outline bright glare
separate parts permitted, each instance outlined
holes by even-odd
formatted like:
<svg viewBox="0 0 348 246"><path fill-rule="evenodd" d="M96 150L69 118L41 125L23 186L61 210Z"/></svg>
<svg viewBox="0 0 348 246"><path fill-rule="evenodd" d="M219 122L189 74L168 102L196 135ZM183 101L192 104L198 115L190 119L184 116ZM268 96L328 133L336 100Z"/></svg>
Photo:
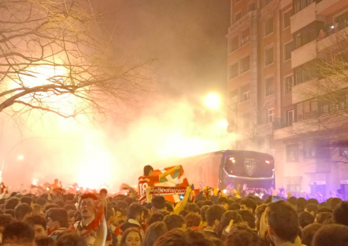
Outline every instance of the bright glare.
<svg viewBox="0 0 348 246"><path fill-rule="evenodd" d="M218 95L214 93L210 93L206 96L205 101L205 105L209 107L210 108L214 109L218 109L220 104L220 99L219 95Z"/></svg>
<svg viewBox="0 0 348 246"><path fill-rule="evenodd" d="M23 160L24 158L24 156L20 155L19 157L18 155L18 160Z"/></svg>
<svg viewBox="0 0 348 246"><path fill-rule="evenodd" d="M217 122L217 126L225 128L228 126L228 121L226 120L221 120Z"/></svg>

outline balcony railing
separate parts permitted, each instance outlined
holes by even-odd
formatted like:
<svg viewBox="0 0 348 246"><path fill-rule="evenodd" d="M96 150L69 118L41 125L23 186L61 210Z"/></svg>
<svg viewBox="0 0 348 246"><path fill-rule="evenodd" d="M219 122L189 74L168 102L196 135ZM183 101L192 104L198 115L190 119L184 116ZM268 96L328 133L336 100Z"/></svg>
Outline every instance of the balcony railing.
<svg viewBox="0 0 348 246"><path fill-rule="evenodd" d="M233 24L232 24L228 30L229 30L229 34L231 32L244 23L249 23L251 19L251 15L252 11L249 12L240 19Z"/></svg>

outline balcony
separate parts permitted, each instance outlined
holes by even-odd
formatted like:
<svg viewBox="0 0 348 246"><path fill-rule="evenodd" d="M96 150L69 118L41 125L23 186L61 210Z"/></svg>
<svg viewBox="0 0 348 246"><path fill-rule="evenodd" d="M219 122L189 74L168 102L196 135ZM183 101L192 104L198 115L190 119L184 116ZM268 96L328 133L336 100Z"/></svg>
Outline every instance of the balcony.
<svg viewBox="0 0 348 246"><path fill-rule="evenodd" d="M304 27L317 20L317 18L320 19L317 15L316 12L316 3L314 2L308 6L292 16L290 19L291 21L291 33L293 34L298 31Z"/></svg>
<svg viewBox="0 0 348 246"><path fill-rule="evenodd" d="M228 33L231 33L235 31L235 29L239 28L240 27L250 27L250 25L252 17L256 16L257 12L255 9L254 11L250 11L240 19L230 26L228 30Z"/></svg>
<svg viewBox="0 0 348 246"><path fill-rule="evenodd" d="M341 9L344 9L348 7L348 1L346 0L322 0L322 1L316 4L316 11L317 15L327 16L335 13Z"/></svg>
<svg viewBox="0 0 348 246"><path fill-rule="evenodd" d="M315 40L312 41L292 51L291 56L291 64L292 68L294 68L302 65L317 58L317 41Z"/></svg>
<svg viewBox="0 0 348 246"><path fill-rule="evenodd" d="M327 50L335 46L337 48L340 43L346 44L347 41L348 27L346 27L342 29L328 34L330 35L322 39L317 42L317 51L320 52Z"/></svg>

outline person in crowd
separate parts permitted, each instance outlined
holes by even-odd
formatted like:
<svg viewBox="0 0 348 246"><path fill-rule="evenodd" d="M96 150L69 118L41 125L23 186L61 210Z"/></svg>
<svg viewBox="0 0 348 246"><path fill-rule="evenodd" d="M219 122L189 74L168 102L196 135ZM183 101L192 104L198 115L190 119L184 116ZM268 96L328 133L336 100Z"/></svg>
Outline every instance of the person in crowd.
<svg viewBox="0 0 348 246"><path fill-rule="evenodd" d="M194 203L189 203L185 206L185 210L186 210L190 213L197 213L195 214L200 215L200 209L198 205Z"/></svg>
<svg viewBox="0 0 348 246"><path fill-rule="evenodd" d="M155 213L151 215L148 221L148 226L149 226L154 223L156 222L160 222L163 221L165 216L161 213Z"/></svg>
<svg viewBox="0 0 348 246"><path fill-rule="evenodd" d="M6 201L4 207L6 209L12 209L14 210L16 206L20 203L20 199L15 197L13 197L7 200Z"/></svg>
<svg viewBox="0 0 348 246"><path fill-rule="evenodd" d="M225 238L225 237L229 232L225 231L225 230L230 224L232 220L234 222L232 222L234 226L238 225L243 221L241 215L236 211L227 211L222 215L221 220L215 231L218 235L221 238Z"/></svg>
<svg viewBox="0 0 348 246"><path fill-rule="evenodd" d="M228 199L225 197L219 197L218 200L218 204L226 210L228 210L229 206Z"/></svg>
<svg viewBox="0 0 348 246"><path fill-rule="evenodd" d="M232 203L230 204L229 205L228 210L236 211L240 210L240 206L241 208L240 204L236 203Z"/></svg>
<svg viewBox="0 0 348 246"><path fill-rule="evenodd" d="M27 224L34 230L35 234L35 239L48 236L47 235L46 228L46 221L43 217L36 215L28 217L23 221Z"/></svg>
<svg viewBox="0 0 348 246"><path fill-rule="evenodd" d="M90 193L86 193L82 195L78 205L81 218L81 220L77 221L71 229L76 231L78 235L83 236L86 240L88 245L103 245L106 239L107 229L104 213L104 208L102 202L98 200L97 196Z"/></svg>
<svg viewBox="0 0 348 246"><path fill-rule="evenodd" d="M348 245L348 227L343 225L333 224L329 225L326 225L319 229L315 235L313 239L312 246L344 246Z"/></svg>
<svg viewBox="0 0 348 246"><path fill-rule="evenodd" d="M33 210L32 215L44 216L43 209L44 208L40 205L35 203L35 204L32 205Z"/></svg>
<svg viewBox="0 0 348 246"><path fill-rule="evenodd" d="M260 244L259 238L257 237L256 233L249 228L244 228L242 229L233 229L230 234L226 238L224 246L259 246Z"/></svg>
<svg viewBox="0 0 348 246"><path fill-rule="evenodd" d="M33 245L34 241L34 235L35 237L34 231L33 229L23 222L18 221L10 224L6 226L4 230L2 239L3 243L2 245L5 246L18 245L29 246Z"/></svg>
<svg viewBox="0 0 348 246"><path fill-rule="evenodd" d="M46 236L44 237L35 238L35 242L36 246L56 246L56 244L55 240L51 237Z"/></svg>
<svg viewBox="0 0 348 246"><path fill-rule="evenodd" d="M318 205L313 203L310 203L306 205L304 211L309 213L315 218L318 211Z"/></svg>
<svg viewBox="0 0 348 246"><path fill-rule="evenodd" d="M295 207L297 206L297 198L293 196L289 197L287 201L292 205Z"/></svg>
<svg viewBox="0 0 348 246"><path fill-rule="evenodd" d="M192 212L188 213L185 217L185 222L187 227L190 228L196 228L200 226L201 222L201 216L195 213Z"/></svg>
<svg viewBox="0 0 348 246"><path fill-rule="evenodd" d="M333 215L331 212L319 212L316 217L315 220L315 222L322 224L326 223L324 222L331 219L332 219Z"/></svg>
<svg viewBox="0 0 348 246"><path fill-rule="evenodd" d="M184 219L183 217L179 215L173 214L174 215L169 215L165 217L163 221L166 225L169 231L170 230L177 228L181 228L185 229L186 228L186 224Z"/></svg>
<svg viewBox="0 0 348 246"><path fill-rule="evenodd" d="M138 180L138 185L139 201L142 205L146 203L146 188L149 187L153 187L155 183L158 183L159 181L175 171L180 169L182 167L180 166L176 166L158 176L153 176L153 167L149 165L145 165L143 173L143 176L139 177Z"/></svg>
<svg viewBox="0 0 348 246"><path fill-rule="evenodd" d="M68 218L67 211L61 208L52 208L47 211L46 215L47 225L47 231L49 236L56 240L59 235L64 232L68 230L69 223L68 222Z"/></svg>
<svg viewBox="0 0 348 246"><path fill-rule="evenodd" d="M215 229L218 225L224 212L225 212L225 209L217 205L211 205L207 210L205 216L206 216L207 224L206 228L203 229L203 232L207 235L212 237L219 238L217 232L216 234Z"/></svg>
<svg viewBox="0 0 348 246"><path fill-rule="evenodd" d="M298 213L303 212L305 207L307 203L307 201L302 197L301 197L297 199L297 204L296 208Z"/></svg>
<svg viewBox="0 0 348 246"><path fill-rule="evenodd" d="M348 201L344 201L337 205L333 213L333 219L336 224L341 224L347 226L348 226Z"/></svg>
<svg viewBox="0 0 348 246"><path fill-rule="evenodd" d="M201 220L201 224L200 226L202 230L207 226L206 215L205 217L206 212L209 207L209 205L205 205L203 206L202 206L200 210Z"/></svg>
<svg viewBox="0 0 348 246"><path fill-rule="evenodd" d="M165 223L163 222L155 222L149 226L145 234L143 241L142 246L153 246L157 239L168 231L168 229Z"/></svg>
<svg viewBox="0 0 348 246"><path fill-rule="evenodd" d="M276 246L297 246L302 245L298 236L299 224L297 213L294 207L290 204L284 201L277 201L268 205L265 212L266 218L268 225L268 236L271 242Z"/></svg>
<svg viewBox="0 0 348 246"><path fill-rule="evenodd" d="M302 212L298 214L299 222L301 230L302 229L306 227L308 225L314 223L315 219L310 213L306 212Z"/></svg>
<svg viewBox="0 0 348 246"><path fill-rule="evenodd" d="M205 234L199 231L188 229L185 230L181 229L176 229L169 231L163 235L155 242L154 246L208 246L215 246L213 240L208 238Z"/></svg>
<svg viewBox="0 0 348 246"><path fill-rule="evenodd" d="M307 246L312 246L312 243L314 236L316 233L323 225L318 223L312 223L314 224L307 225L302 231L302 243Z"/></svg>
<svg viewBox="0 0 348 246"><path fill-rule="evenodd" d="M15 219L18 221L22 221L26 219L27 217L31 216L32 212L32 210L31 206L25 203L21 203L16 206L14 211L15 215Z"/></svg>
<svg viewBox="0 0 348 246"><path fill-rule="evenodd" d="M253 215L257 206L256 202L253 200L249 198L243 198L240 203L240 210L246 210L252 213Z"/></svg>
<svg viewBox="0 0 348 246"><path fill-rule="evenodd" d="M250 211L251 210L242 210L238 211L238 212L242 218L242 224L243 224L253 230L256 230L255 217Z"/></svg>
<svg viewBox="0 0 348 246"><path fill-rule="evenodd" d="M86 238L75 233L70 233L66 232L59 236L59 237L56 243L56 246L90 246L86 240ZM93 244L96 245L104 245L102 244Z"/></svg>
<svg viewBox="0 0 348 246"><path fill-rule="evenodd" d="M0 214L0 244L2 241L2 235L5 228L5 227L14 222L12 217L10 215L6 214L2 214L1 216Z"/></svg>
<svg viewBox="0 0 348 246"><path fill-rule="evenodd" d="M71 211L68 211L68 218L69 228L74 225L75 221L75 215L76 211L72 210L69 210Z"/></svg>
<svg viewBox="0 0 348 246"><path fill-rule="evenodd" d="M331 209L334 210L342 201L342 199L338 198L332 198L329 203Z"/></svg>
<svg viewBox="0 0 348 246"><path fill-rule="evenodd" d="M165 198L162 196L157 196L153 198L152 197L151 206L152 204L152 209L153 213L159 213L163 212L167 213L167 209L166 202Z"/></svg>
<svg viewBox="0 0 348 246"><path fill-rule="evenodd" d="M29 196L26 195L20 198L20 203L25 203L32 207L33 203L33 199Z"/></svg>
<svg viewBox="0 0 348 246"><path fill-rule="evenodd" d="M265 204L261 204L263 205L258 206L255 211L255 223L256 229L259 233L260 227L261 218L267 207L267 205Z"/></svg>
<svg viewBox="0 0 348 246"><path fill-rule="evenodd" d="M133 227L131 227L126 230L123 233L120 245L123 246L140 246L142 243L142 236L140 232L137 228Z"/></svg>

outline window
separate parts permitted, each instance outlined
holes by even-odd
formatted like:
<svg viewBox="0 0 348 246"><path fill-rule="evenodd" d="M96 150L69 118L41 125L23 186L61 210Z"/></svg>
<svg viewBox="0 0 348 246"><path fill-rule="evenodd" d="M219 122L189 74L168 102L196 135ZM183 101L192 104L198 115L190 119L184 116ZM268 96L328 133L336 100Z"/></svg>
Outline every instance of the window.
<svg viewBox="0 0 348 246"><path fill-rule="evenodd" d="M248 84L246 85L241 87L240 94L241 94L240 99L241 97L241 102L242 102L246 101L250 99L250 85Z"/></svg>
<svg viewBox="0 0 348 246"><path fill-rule="evenodd" d="M232 79L236 77L237 75L238 77L238 63L234 63L236 64L230 65L229 73L230 71L230 79Z"/></svg>
<svg viewBox="0 0 348 246"><path fill-rule="evenodd" d="M249 28L245 30L244 30L241 35L241 46L248 42L249 42L250 38L250 28Z"/></svg>
<svg viewBox="0 0 348 246"><path fill-rule="evenodd" d="M296 106L297 116L297 120L300 121L306 119L312 118L317 116L319 111L318 110L318 103L317 99L313 99L297 104Z"/></svg>
<svg viewBox="0 0 348 246"><path fill-rule="evenodd" d="M267 114L268 123L269 122L273 122L274 120L274 108L270 108L272 109L268 109Z"/></svg>
<svg viewBox="0 0 348 246"><path fill-rule="evenodd" d="M348 21L348 12L345 13L341 15L336 18L336 22L338 23L338 30L340 30L346 27L347 27Z"/></svg>
<svg viewBox="0 0 348 246"><path fill-rule="evenodd" d="M250 56L248 56L244 58L241 60L241 73L243 73L250 70Z"/></svg>
<svg viewBox="0 0 348 246"><path fill-rule="evenodd" d="M283 27L284 29L290 26L291 22L290 23L290 18L293 14L293 10L291 10L286 12L285 12L283 16L284 20L283 18Z"/></svg>
<svg viewBox="0 0 348 246"><path fill-rule="evenodd" d="M268 47L265 51L265 64L266 66L272 64L273 62L273 47L269 48Z"/></svg>
<svg viewBox="0 0 348 246"><path fill-rule="evenodd" d="M292 76L289 76L285 78L285 93L288 94L286 93L291 93L292 91L293 81L292 77L293 78Z"/></svg>
<svg viewBox="0 0 348 246"><path fill-rule="evenodd" d="M294 34L295 40L295 44L296 48L298 48L316 39L317 39L318 36L320 31L324 29L325 29L325 24L324 22L316 21L303 28Z"/></svg>
<svg viewBox="0 0 348 246"><path fill-rule="evenodd" d="M308 140L303 142L303 154L304 158L316 158L325 159L330 158L330 149L328 146L328 140L326 139L317 139L313 140Z"/></svg>
<svg viewBox="0 0 348 246"><path fill-rule="evenodd" d="M241 19L242 15L241 11L240 13L239 11L235 16L235 22L236 22Z"/></svg>
<svg viewBox="0 0 348 246"><path fill-rule="evenodd" d="M287 145L286 148L286 161L289 162L298 162L299 158L299 154L298 145L296 144L290 144L292 145Z"/></svg>
<svg viewBox="0 0 348 246"><path fill-rule="evenodd" d="M291 53L293 50L294 44L293 46L293 41L290 42L284 45L284 59L285 61L290 59L291 57Z"/></svg>
<svg viewBox="0 0 348 246"><path fill-rule="evenodd" d="M265 83L266 81L265 85L266 83L266 96L274 94L274 86L273 77L269 77L271 78L266 78Z"/></svg>
<svg viewBox="0 0 348 246"><path fill-rule="evenodd" d="M294 0L293 3L294 8L295 12L296 13L310 5L311 3L315 2L319 2L322 0Z"/></svg>
<svg viewBox="0 0 348 246"><path fill-rule="evenodd" d="M238 99L237 100L238 96L238 89L236 89L231 91L230 92L230 105L232 105L236 104Z"/></svg>
<svg viewBox="0 0 348 246"><path fill-rule="evenodd" d="M291 126L294 121L295 113L295 111L293 110L288 110L286 113L286 120L287 126Z"/></svg>
<svg viewBox="0 0 348 246"><path fill-rule="evenodd" d="M230 52L232 52L239 48L238 36L233 38L230 40Z"/></svg>
<svg viewBox="0 0 348 246"><path fill-rule="evenodd" d="M248 11L252 11L256 10L256 6L255 2L251 2L253 3L249 3L248 6Z"/></svg>
<svg viewBox="0 0 348 246"><path fill-rule="evenodd" d="M273 31L273 17L265 21L265 36L266 36L272 33Z"/></svg>
<svg viewBox="0 0 348 246"><path fill-rule="evenodd" d="M300 84L318 77L317 70L317 65L319 60L315 60L310 62L309 62L298 67L294 68L294 85L296 85Z"/></svg>

